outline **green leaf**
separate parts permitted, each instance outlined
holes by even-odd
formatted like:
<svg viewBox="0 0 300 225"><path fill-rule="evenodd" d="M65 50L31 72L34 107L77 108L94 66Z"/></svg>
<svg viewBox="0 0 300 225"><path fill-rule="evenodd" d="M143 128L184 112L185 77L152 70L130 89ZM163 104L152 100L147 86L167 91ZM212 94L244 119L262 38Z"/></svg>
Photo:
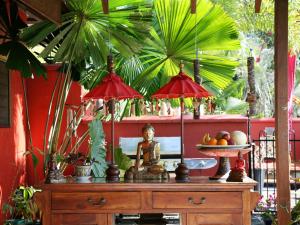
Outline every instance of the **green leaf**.
<svg viewBox="0 0 300 225"><path fill-rule="evenodd" d="M37 157L34 153L31 152L31 155L33 163L34 168L36 169L37 166L39 161Z"/></svg>
<svg viewBox="0 0 300 225"><path fill-rule="evenodd" d="M115 162L118 166L118 168L122 170L126 170L130 168L132 165L131 159L125 154L124 155L121 148L116 148L114 151Z"/></svg>
<svg viewBox="0 0 300 225"><path fill-rule="evenodd" d="M15 41L10 41L4 43L0 45L0 55L3 55L7 56L6 66L8 69L20 71L23 77L31 77L33 73L34 74L38 76L44 76L46 79L46 70L44 67L31 51L28 50L26 46L19 42Z"/></svg>
<svg viewBox="0 0 300 225"><path fill-rule="evenodd" d="M196 56L197 48L201 51L199 56L200 62L200 74L204 81L203 86L210 90L215 91L226 88L231 82L231 78L238 63L224 55L224 50L234 50L240 47L236 26L233 20L224 12L220 6L214 5L206 0L197 0L197 6L198 10L196 15L190 13L190 2L177 0L156 0L154 3L154 15L155 15L153 27L149 34L149 38L145 42L145 46L139 54L140 61L146 69L136 77L132 83L134 88L145 94L148 98L157 88L162 86L169 81L172 76L177 75L179 70L178 66L180 61L183 60L185 65L184 71L191 76L193 73L193 60Z"/></svg>
<svg viewBox="0 0 300 225"><path fill-rule="evenodd" d="M95 119L89 123L90 144L90 155L91 159L93 159L97 162L92 164L92 171L95 177L105 177L105 172L107 168L106 157L106 150L104 145L105 143L105 138L101 120L97 119Z"/></svg>
<svg viewBox="0 0 300 225"><path fill-rule="evenodd" d="M109 3L110 10L110 14L103 14L101 3L99 0L88 0L82 1L74 0L70 0L65 2L69 12L62 16L62 24L57 26L47 21L43 21L23 30L21 36L22 40L27 43L32 47L37 45L46 46L41 55L43 57L54 57L56 61L64 61L72 59L76 63L85 60L89 60L97 67L101 66L106 60L106 56L109 50L108 43L112 43L112 52L119 52L125 56L129 56L137 52L142 47L141 42L147 34L152 16L151 9L151 5L149 1L141 0L128 1L120 0ZM74 48L77 50L73 53L70 50Z"/></svg>

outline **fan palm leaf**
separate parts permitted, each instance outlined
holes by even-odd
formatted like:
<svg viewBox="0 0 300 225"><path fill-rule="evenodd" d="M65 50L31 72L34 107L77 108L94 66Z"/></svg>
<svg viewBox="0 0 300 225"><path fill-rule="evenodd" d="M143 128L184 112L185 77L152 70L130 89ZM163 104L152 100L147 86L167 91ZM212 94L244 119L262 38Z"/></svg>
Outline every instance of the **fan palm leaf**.
<svg viewBox="0 0 300 225"><path fill-rule="evenodd" d="M205 81L211 81L204 86L213 91L223 89L231 83L234 70L238 63L225 57L224 54L220 56L216 54L220 49L222 54L226 50L234 50L240 47L237 30L234 21L228 16L224 12L218 5L214 5L206 0L199 0L197 4L198 9L197 14L190 14L190 1L170 0L156 0L154 3L154 12L155 16L153 28L150 32L150 36L145 42L144 47L139 55L141 61L146 69L140 75L136 77L132 83L133 87L139 90L147 89L147 96L149 96L155 91L153 87L159 86L163 85L169 81L170 77L178 73L178 65L182 59L185 61L186 67L185 69L188 74L193 74L192 65L192 61L195 57L196 48L200 49L202 53L200 56L201 75Z"/></svg>
<svg viewBox="0 0 300 225"><path fill-rule="evenodd" d="M66 2L69 12L62 16L62 24L58 27L54 24L48 21L43 21L23 30L21 38L28 44L33 47L39 44L45 46L44 50L39 54L43 57L54 56L54 61L65 61L70 60L70 49L76 48L72 61L79 64L84 58L89 58L96 67L102 65L105 61L109 51L108 44L112 45L114 50L125 56L129 56L138 51L141 47L140 42L148 31L148 26L145 22L150 21L152 16L150 11L151 7L145 0L138 0L131 1L125 0L111 1L109 5L109 14L102 13L102 5L100 0L88 0L84 1L70 0ZM74 38L77 32L79 33L76 45Z"/></svg>
<svg viewBox="0 0 300 225"><path fill-rule="evenodd" d="M46 70L40 62L36 57L23 43L16 41L12 41L6 42L0 45L0 55L4 55L7 56L6 65L7 68L12 70L16 70L20 71L22 76L25 77L31 77L33 73L38 76L43 75L46 79Z"/></svg>

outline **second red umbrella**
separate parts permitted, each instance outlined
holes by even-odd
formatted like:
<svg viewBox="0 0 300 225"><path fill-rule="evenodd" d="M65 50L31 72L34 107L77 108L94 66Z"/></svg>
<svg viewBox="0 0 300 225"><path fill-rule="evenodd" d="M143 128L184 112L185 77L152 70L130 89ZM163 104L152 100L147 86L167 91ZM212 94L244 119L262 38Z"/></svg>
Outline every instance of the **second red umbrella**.
<svg viewBox="0 0 300 225"><path fill-rule="evenodd" d="M165 85L152 95L152 98L160 99L163 98L180 98L181 114L181 162L175 171L176 173L176 180L185 181L189 180L188 174L188 170L184 162L184 124L183 117L184 105L183 98L193 97L197 98L213 96L207 90L200 85L195 82L187 75L183 71L183 65L181 62L180 66L180 70L179 74L171 78L171 80Z"/></svg>

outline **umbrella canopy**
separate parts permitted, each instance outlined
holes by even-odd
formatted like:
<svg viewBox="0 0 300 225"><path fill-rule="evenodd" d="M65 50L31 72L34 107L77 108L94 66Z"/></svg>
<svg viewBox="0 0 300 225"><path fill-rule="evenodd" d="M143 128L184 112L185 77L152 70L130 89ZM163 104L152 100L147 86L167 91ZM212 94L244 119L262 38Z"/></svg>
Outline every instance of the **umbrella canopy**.
<svg viewBox="0 0 300 225"><path fill-rule="evenodd" d="M100 84L98 85L83 97L84 100L91 99L103 99L107 101L107 100L114 99L119 100L131 98L142 98L144 97L135 90L129 86L124 83L121 77L117 75L114 71L112 71L105 76Z"/></svg>
<svg viewBox="0 0 300 225"><path fill-rule="evenodd" d="M158 98L156 99L165 98L182 98L195 97L197 98L213 96L207 90L200 85L193 81L189 76L182 72L182 67L178 75L173 77L168 83L152 95L152 98Z"/></svg>

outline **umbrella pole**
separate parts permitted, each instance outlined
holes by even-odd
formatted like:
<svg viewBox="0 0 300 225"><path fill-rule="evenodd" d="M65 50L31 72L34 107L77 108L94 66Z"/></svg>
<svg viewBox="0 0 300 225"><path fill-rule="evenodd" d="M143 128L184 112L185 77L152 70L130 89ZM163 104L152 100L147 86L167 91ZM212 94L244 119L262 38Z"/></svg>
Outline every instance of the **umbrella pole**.
<svg viewBox="0 0 300 225"><path fill-rule="evenodd" d="M114 155L114 117L115 107L115 103L114 99L110 100L112 101L112 105L111 120L111 139L112 145L111 154L112 164L116 163L115 162Z"/></svg>
<svg viewBox="0 0 300 225"><path fill-rule="evenodd" d="M119 181L119 176L120 172L117 165L115 165L114 148L114 120L115 104L115 100L113 99L111 99L111 141L112 145L111 154L111 162L107 170L106 171L106 179L109 181Z"/></svg>
<svg viewBox="0 0 300 225"><path fill-rule="evenodd" d="M184 109L184 105L183 98L180 98L181 115L181 163L184 163L184 124L183 117Z"/></svg>
<svg viewBox="0 0 300 225"><path fill-rule="evenodd" d="M178 164L178 166L175 171L176 177L175 176L176 181L182 182L186 182L189 181L189 171L185 164L184 163L184 123L183 119L184 107L183 97L180 98L181 116L181 163Z"/></svg>

